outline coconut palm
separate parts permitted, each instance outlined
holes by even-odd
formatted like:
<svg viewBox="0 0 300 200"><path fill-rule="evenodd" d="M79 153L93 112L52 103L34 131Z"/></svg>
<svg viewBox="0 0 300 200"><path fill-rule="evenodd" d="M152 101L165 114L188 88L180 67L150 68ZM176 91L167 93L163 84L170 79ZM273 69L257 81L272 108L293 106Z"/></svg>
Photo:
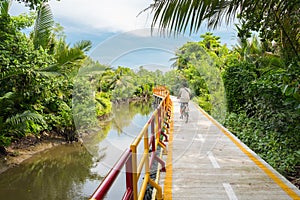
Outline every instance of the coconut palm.
<svg viewBox="0 0 300 200"><path fill-rule="evenodd" d="M233 21L238 17L241 19L242 27L242 31L248 35L249 31L257 31L261 32L261 37L268 40L277 39L285 50L289 56L297 56L299 59L300 43L300 28L300 14L299 16L300 5L300 1L278 0L263 1L259 0L189 0L154 0L154 3L149 6L146 10L151 9L154 13L152 24L152 27L159 26L160 30L165 31L166 29L168 33L175 32L185 32L194 33L199 31L202 24L207 23L207 28L215 28L225 21L228 24Z"/></svg>
<svg viewBox="0 0 300 200"><path fill-rule="evenodd" d="M132 77L131 78L130 73L131 73L128 68L120 67L120 66L115 70L114 75L109 82L110 82L110 88L112 89L128 87L132 85L131 81Z"/></svg>
<svg viewBox="0 0 300 200"><path fill-rule="evenodd" d="M71 48L70 45L66 44L64 36L57 40L56 40L54 32L58 30L59 31L63 31L61 26L59 29L55 30L54 25L54 21L51 9L48 3L41 3L37 8L37 15L33 31L31 35L35 49L42 47L43 49L47 49L49 54L53 54L57 61L56 65L64 66L68 64L81 61L87 57L83 54L91 48L91 42L86 40L80 41L76 43ZM57 34L61 34L58 31ZM60 25L55 25L58 26Z"/></svg>
<svg viewBox="0 0 300 200"><path fill-rule="evenodd" d="M220 0L212 0L208 1L192 0L155 0L153 4L150 5L148 9L152 9L154 12L154 16L152 26L153 28L157 23L161 29L168 29L172 31L180 32L184 32L188 30L190 33L197 32L204 21L207 20L209 28L215 28L220 25L225 16L226 23L232 22L236 16L236 14L240 7L242 3L247 3L247 1L237 0L228 1Z"/></svg>

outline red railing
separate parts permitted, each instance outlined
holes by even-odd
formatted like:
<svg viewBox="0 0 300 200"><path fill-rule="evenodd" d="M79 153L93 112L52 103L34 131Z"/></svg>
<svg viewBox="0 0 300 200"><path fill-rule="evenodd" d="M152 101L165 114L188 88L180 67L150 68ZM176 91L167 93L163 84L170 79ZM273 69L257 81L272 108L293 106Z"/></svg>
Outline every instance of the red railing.
<svg viewBox="0 0 300 200"><path fill-rule="evenodd" d="M98 200L103 199L117 178L122 168L126 167L126 190L123 196L122 200L132 200L143 199L146 189L148 183L157 190L157 199L163 199L162 189L155 181L150 178L150 169L155 159L160 163L162 167L161 171L165 171L165 162L157 156L155 152L159 144L166 151L166 144L160 139L164 138L164 141L168 141L167 131L162 131L167 129L168 121L170 118L172 110L172 103L170 99L169 92L165 87L157 87L152 91L157 98L161 98L161 101L158 107L154 112L140 133L135 139L130 146L130 149L125 150L120 158L99 186L89 200ZM140 154L142 155L138 163L137 153L138 155L137 148L143 138L144 144L144 151ZM145 175L140 189L138 192L138 182L143 169L144 168ZM150 139L149 136L149 128L150 130ZM151 152L149 153L150 148L151 148Z"/></svg>
<svg viewBox="0 0 300 200"><path fill-rule="evenodd" d="M132 199L133 190L132 189L132 175L131 171L132 161L132 156L131 151L127 149L127 150L124 151L122 155L119 159L117 163L116 163L108 174L98 187L90 199L92 200L95 199L103 199L107 193L118 176L125 164L126 168L126 191L122 199L127 200Z"/></svg>

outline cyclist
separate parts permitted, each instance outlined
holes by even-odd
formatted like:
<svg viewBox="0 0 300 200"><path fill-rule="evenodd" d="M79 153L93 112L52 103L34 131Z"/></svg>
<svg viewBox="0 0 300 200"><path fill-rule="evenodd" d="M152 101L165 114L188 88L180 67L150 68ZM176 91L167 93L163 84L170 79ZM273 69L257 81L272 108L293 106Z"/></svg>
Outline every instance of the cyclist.
<svg viewBox="0 0 300 200"><path fill-rule="evenodd" d="M184 87L180 88L179 93L177 98L179 99L180 107L180 117L182 120L183 116L183 111L185 108L185 106L187 106L191 96L191 90L187 87L187 83L185 82L183 82L182 86Z"/></svg>

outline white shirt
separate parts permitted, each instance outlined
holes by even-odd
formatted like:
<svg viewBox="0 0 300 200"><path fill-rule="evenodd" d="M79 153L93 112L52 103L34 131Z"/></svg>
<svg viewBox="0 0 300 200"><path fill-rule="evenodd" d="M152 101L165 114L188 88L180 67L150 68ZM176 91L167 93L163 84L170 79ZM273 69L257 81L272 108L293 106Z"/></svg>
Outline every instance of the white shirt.
<svg viewBox="0 0 300 200"><path fill-rule="evenodd" d="M184 103L189 102L190 98L191 90L189 88L183 87L185 88L181 88L179 91L179 101L180 103Z"/></svg>

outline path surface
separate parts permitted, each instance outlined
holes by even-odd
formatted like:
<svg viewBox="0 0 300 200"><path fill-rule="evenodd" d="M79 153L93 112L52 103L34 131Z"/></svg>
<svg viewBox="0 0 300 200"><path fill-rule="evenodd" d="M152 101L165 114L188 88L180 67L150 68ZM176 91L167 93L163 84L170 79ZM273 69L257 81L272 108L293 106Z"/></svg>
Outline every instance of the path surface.
<svg viewBox="0 0 300 200"><path fill-rule="evenodd" d="M196 106L190 102L190 121L186 124L183 119L179 119L179 104L177 98L172 98L174 106L174 118L173 135L170 136L168 160L167 163L167 172L162 174L162 178L164 186L165 199L184 200L196 200L200 199L223 200L281 200L296 199L300 200L300 191L283 177L279 174L230 133L211 119Z"/></svg>

